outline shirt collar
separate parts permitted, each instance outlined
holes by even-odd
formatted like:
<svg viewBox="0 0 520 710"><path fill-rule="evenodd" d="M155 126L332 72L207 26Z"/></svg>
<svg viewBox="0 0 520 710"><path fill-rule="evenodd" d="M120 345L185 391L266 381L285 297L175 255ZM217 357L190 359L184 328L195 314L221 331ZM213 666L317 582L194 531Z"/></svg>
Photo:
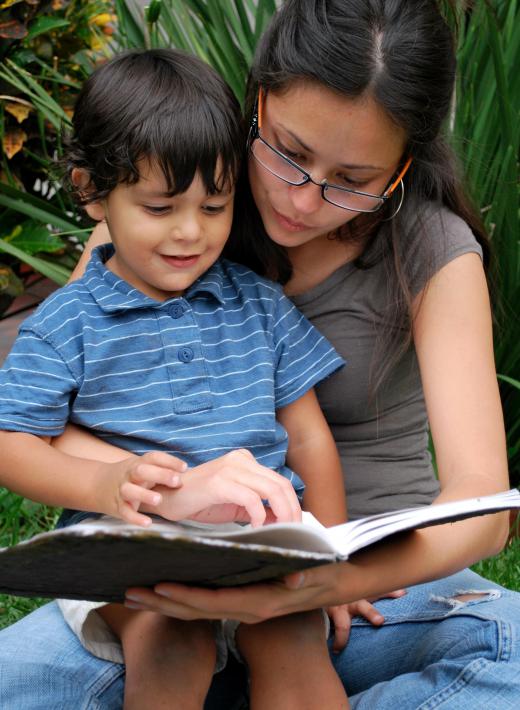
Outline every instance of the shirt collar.
<svg viewBox="0 0 520 710"><path fill-rule="evenodd" d="M104 244L94 249L84 275L83 282L92 295L97 304L104 312L111 313L118 311L149 308L160 309L175 299L160 302L147 296L110 271L105 265L106 261L114 254L114 248L112 244ZM200 294L208 294L214 297L220 304L224 303L223 291L225 274L222 265L219 260L203 274L188 288L183 297L189 300Z"/></svg>

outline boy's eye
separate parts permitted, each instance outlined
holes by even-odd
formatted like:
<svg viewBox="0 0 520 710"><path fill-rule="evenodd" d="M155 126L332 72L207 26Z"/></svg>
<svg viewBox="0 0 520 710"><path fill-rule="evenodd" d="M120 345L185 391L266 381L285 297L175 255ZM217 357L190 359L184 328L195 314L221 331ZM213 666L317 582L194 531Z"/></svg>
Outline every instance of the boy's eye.
<svg viewBox="0 0 520 710"><path fill-rule="evenodd" d="M226 205L205 205L204 204L203 209L206 214L213 215L219 214L223 213L226 207Z"/></svg>
<svg viewBox="0 0 520 710"><path fill-rule="evenodd" d="M169 206L146 205L144 205L144 209L151 214L156 215L161 215L165 214L170 210Z"/></svg>

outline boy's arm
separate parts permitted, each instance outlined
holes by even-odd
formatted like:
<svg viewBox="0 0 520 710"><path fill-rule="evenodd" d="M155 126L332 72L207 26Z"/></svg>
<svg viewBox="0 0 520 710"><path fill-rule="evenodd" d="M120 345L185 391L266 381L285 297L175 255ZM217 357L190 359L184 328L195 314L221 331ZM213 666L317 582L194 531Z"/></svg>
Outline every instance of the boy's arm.
<svg viewBox="0 0 520 710"><path fill-rule="evenodd" d="M173 490L162 487L156 488L162 495L162 502L154 508L140 507L143 512L154 512L170 520L190 519L215 524L237 520L242 522L251 521L253 525L261 525L270 514L279 521L296 521L301 519L301 511L292 486L284 477L260 465L248 451L239 449L188 470L182 476L182 485L180 489ZM97 438L85 429L68 424L64 433L53 441L53 446L66 453L107 462L117 462L128 457L127 452ZM264 508L262 500L269 500L270 508Z"/></svg>
<svg viewBox="0 0 520 710"><path fill-rule="evenodd" d="M287 431L289 439L287 458L287 465L301 477L306 486L303 503L303 508L313 513L324 525L329 526L345 522L347 515L345 492L341 464L335 443L313 389L299 399L277 411L277 419Z"/></svg>
<svg viewBox="0 0 520 710"><path fill-rule="evenodd" d="M136 511L140 504L155 506L161 501L161 496L150 488L158 484L169 486L178 485L180 472L186 467L180 460L161 452L152 452L141 457L130 455L123 461L108 463L71 456L53 448L45 441L32 434L13 431L0 431L0 448L2 455L0 462L0 484L28 498L50 505L107 514L138 524L147 524L151 519Z"/></svg>

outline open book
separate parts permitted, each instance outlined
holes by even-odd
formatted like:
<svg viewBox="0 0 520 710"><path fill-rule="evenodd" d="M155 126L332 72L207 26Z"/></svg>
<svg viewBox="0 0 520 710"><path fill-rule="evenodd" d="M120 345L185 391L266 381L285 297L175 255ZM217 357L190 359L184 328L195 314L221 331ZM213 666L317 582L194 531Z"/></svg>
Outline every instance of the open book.
<svg viewBox="0 0 520 710"><path fill-rule="evenodd" d="M12 547L0 549L0 592L18 595L121 601L127 588L134 586L152 586L157 582L174 581L214 587L238 585L273 578L306 568L344 560L357 551L400 532L509 509L520 509L520 492L513 490L495 495L375 515L326 529L310 513L304 513L303 523L275 523L258 529L236 524L208 525L193 523L173 523L157 518L148 529L106 517L38 535Z"/></svg>

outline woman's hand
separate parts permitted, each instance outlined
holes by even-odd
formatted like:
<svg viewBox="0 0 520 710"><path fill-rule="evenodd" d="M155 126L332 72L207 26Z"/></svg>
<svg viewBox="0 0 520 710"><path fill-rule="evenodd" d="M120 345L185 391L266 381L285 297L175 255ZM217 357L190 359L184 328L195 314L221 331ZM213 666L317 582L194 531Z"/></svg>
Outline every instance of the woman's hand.
<svg viewBox="0 0 520 710"><path fill-rule="evenodd" d="M163 452L149 452L141 456L132 456L118 462L101 464L100 486L98 492L98 497L100 502L99 509L110 515L121 519L129 523L146 526L152 523L151 518L137 511L141 505L156 508L162 500L162 494L152 489L158 485L170 488L177 488L182 485L180 474L186 470L186 464L179 459Z"/></svg>
<svg viewBox="0 0 520 710"><path fill-rule="evenodd" d="M359 616L365 619L375 626L381 626L385 620L384 616L373 606L372 601L377 601L377 599L368 600L364 599L346 604L330 607L325 610L333 622L334 638L332 650L337 653L341 651L347 644L350 633L353 618ZM399 598L406 594L406 590L401 589L384 595L378 598Z"/></svg>
<svg viewBox="0 0 520 710"><path fill-rule="evenodd" d="M346 595L345 577L349 575L350 562L326 565L291 575L284 580L237 587L212 590L171 583L157 584L154 589L134 588L127 591L126 605L130 607L154 611L183 620L232 618L245 623L258 623L274 617L344 603Z"/></svg>
<svg viewBox="0 0 520 710"><path fill-rule="evenodd" d="M189 469L182 477L183 484L181 490L170 492L157 488L163 495L163 500L156 508L157 513L170 520L194 519L200 522L226 522L235 520L250 521L253 526L259 526L272 519L282 522L301 522L301 509L296 495L290 481L281 475L259 464L248 450L239 449L211 461ZM270 515L263 501L267 501L272 514Z"/></svg>

